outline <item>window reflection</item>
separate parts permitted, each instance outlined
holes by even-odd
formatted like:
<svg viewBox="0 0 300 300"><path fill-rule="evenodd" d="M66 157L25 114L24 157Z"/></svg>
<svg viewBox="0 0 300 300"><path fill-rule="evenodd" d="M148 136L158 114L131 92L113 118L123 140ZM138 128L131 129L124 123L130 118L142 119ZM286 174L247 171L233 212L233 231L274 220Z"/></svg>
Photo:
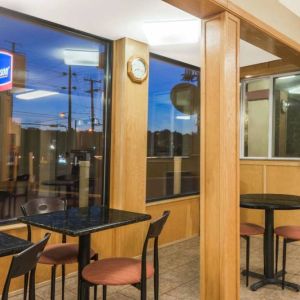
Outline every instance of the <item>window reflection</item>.
<svg viewBox="0 0 300 300"><path fill-rule="evenodd" d="M300 118L299 120L300 112L300 75L285 75L274 79L274 92L275 114L275 156L280 157L300 157Z"/></svg>
<svg viewBox="0 0 300 300"><path fill-rule="evenodd" d="M106 76L108 65L106 60L108 48L108 42L52 28L21 18L12 17L4 14L0 14L0 48L12 54L14 59L13 70L13 88L0 92L0 173L1 191L8 191L11 195L0 201L5 204L0 217L2 219L20 215L19 204L33 197L60 197L68 200L68 205L79 205L81 163L82 161L89 162L88 178L86 190L89 195L87 200L91 203L102 203L102 173L104 129L104 110L106 95Z"/></svg>
<svg viewBox="0 0 300 300"><path fill-rule="evenodd" d="M153 54L150 58L149 81L148 143L147 176L147 201L150 201L177 196L199 193L199 170L200 166L199 157L200 142L199 135L199 118L200 90L199 86L200 76L199 68L194 67L160 57Z"/></svg>

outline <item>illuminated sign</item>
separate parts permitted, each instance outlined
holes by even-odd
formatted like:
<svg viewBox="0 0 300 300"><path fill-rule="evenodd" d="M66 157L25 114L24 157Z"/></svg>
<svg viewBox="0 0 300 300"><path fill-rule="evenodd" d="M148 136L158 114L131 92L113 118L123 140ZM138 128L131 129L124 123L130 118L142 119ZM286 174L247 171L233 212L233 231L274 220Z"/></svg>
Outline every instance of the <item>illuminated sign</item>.
<svg viewBox="0 0 300 300"><path fill-rule="evenodd" d="M12 89L13 71L13 56L11 53L4 51L0 50L0 92L5 91Z"/></svg>

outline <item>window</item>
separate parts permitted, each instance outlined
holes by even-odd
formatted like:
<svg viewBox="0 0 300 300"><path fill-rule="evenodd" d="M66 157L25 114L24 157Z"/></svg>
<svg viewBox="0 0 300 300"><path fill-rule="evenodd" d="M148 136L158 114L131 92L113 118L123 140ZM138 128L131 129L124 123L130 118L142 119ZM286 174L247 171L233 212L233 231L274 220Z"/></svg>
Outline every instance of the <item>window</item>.
<svg viewBox="0 0 300 300"><path fill-rule="evenodd" d="M199 130L200 90L199 86L200 78L200 70L198 68L152 54L150 57L149 78L148 150L147 167L147 201L151 201L199 193L199 182L200 164L199 159L200 145Z"/></svg>
<svg viewBox="0 0 300 300"><path fill-rule="evenodd" d="M58 197L68 200L68 205L78 205L79 201L102 204L106 201L106 185L103 185L106 170L108 129L109 114L108 97L110 89L109 75L110 69L110 42L82 33L2 9L0 13L0 182L0 220L11 219L21 214L20 205L31 198L42 197ZM9 78L5 72L8 67L12 77L12 84L9 84ZM83 189L89 193L81 193L87 195L87 199L78 196ZM80 180L80 176L86 176L85 184ZM11 65L9 60L12 55L13 61Z"/></svg>
<svg viewBox="0 0 300 300"><path fill-rule="evenodd" d="M269 123L269 87L270 79L263 79L253 80L249 82L245 83L244 106L244 152L245 156L254 157L268 157L268 145Z"/></svg>
<svg viewBox="0 0 300 300"><path fill-rule="evenodd" d="M263 158L300 158L300 74L295 73L293 74L284 74L255 79L247 80L242 83L242 113L241 117L242 121L242 157Z"/></svg>

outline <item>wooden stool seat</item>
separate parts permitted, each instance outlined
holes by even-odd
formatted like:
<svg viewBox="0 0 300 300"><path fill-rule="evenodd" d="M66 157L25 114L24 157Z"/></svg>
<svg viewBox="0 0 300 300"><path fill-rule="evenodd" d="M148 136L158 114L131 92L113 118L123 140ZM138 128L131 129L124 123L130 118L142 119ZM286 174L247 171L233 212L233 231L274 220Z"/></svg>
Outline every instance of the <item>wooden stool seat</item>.
<svg viewBox="0 0 300 300"><path fill-rule="evenodd" d="M300 240L300 226L280 226L282 227L277 227L275 230L275 234L278 236L286 238L292 240Z"/></svg>
<svg viewBox="0 0 300 300"><path fill-rule="evenodd" d="M243 236L248 236L264 234L264 230L265 231L263 227L256 224L248 223L241 223L240 226L240 235Z"/></svg>
<svg viewBox="0 0 300 300"><path fill-rule="evenodd" d="M57 243L59 244L54 244L46 246L40 257L39 262L39 263L43 264L58 265L72 264L77 262L78 260L79 248L78 244L64 243ZM94 257L95 253L92 249L91 251L90 258Z"/></svg>
<svg viewBox="0 0 300 300"><path fill-rule="evenodd" d="M82 275L85 280L95 285L128 285L138 283L141 281L141 270L142 264L141 260L132 258L121 257L117 258L110 258L97 261L90 264L86 266L83 270ZM147 262L146 271L146 277L149 278L153 276L154 272L154 268L152 264Z"/></svg>

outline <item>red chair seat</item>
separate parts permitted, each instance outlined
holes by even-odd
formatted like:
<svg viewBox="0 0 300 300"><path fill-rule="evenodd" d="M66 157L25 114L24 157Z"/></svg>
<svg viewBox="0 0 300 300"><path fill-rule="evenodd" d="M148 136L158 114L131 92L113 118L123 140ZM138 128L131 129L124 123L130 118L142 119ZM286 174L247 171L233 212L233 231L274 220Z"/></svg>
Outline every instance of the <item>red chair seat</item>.
<svg viewBox="0 0 300 300"><path fill-rule="evenodd" d="M141 261L137 259L129 258L109 258L94 262L88 265L83 269L82 274L83 278L87 281L93 284L98 285L127 285L137 283L141 281ZM154 269L151 263L147 263L146 277L148 278L152 277L154 273Z"/></svg>
<svg viewBox="0 0 300 300"><path fill-rule="evenodd" d="M55 244L46 246L40 257L39 262L39 263L44 264L56 265L77 263L78 259L78 255L79 251L78 244L65 243L61 243L59 244ZM96 254L95 253L92 249L91 253L91 257L92 257Z"/></svg>
<svg viewBox="0 0 300 300"><path fill-rule="evenodd" d="M275 234L282 237L293 240L300 240L300 226L282 226L275 229Z"/></svg>
<svg viewBox="0 0 300 300"><path fill-rule="evenodd" d="M264 228L261 226L255 224L249 223L241 223L240 226L240 235L242 236L246 236L259 235L264 233Z"/></svg>

